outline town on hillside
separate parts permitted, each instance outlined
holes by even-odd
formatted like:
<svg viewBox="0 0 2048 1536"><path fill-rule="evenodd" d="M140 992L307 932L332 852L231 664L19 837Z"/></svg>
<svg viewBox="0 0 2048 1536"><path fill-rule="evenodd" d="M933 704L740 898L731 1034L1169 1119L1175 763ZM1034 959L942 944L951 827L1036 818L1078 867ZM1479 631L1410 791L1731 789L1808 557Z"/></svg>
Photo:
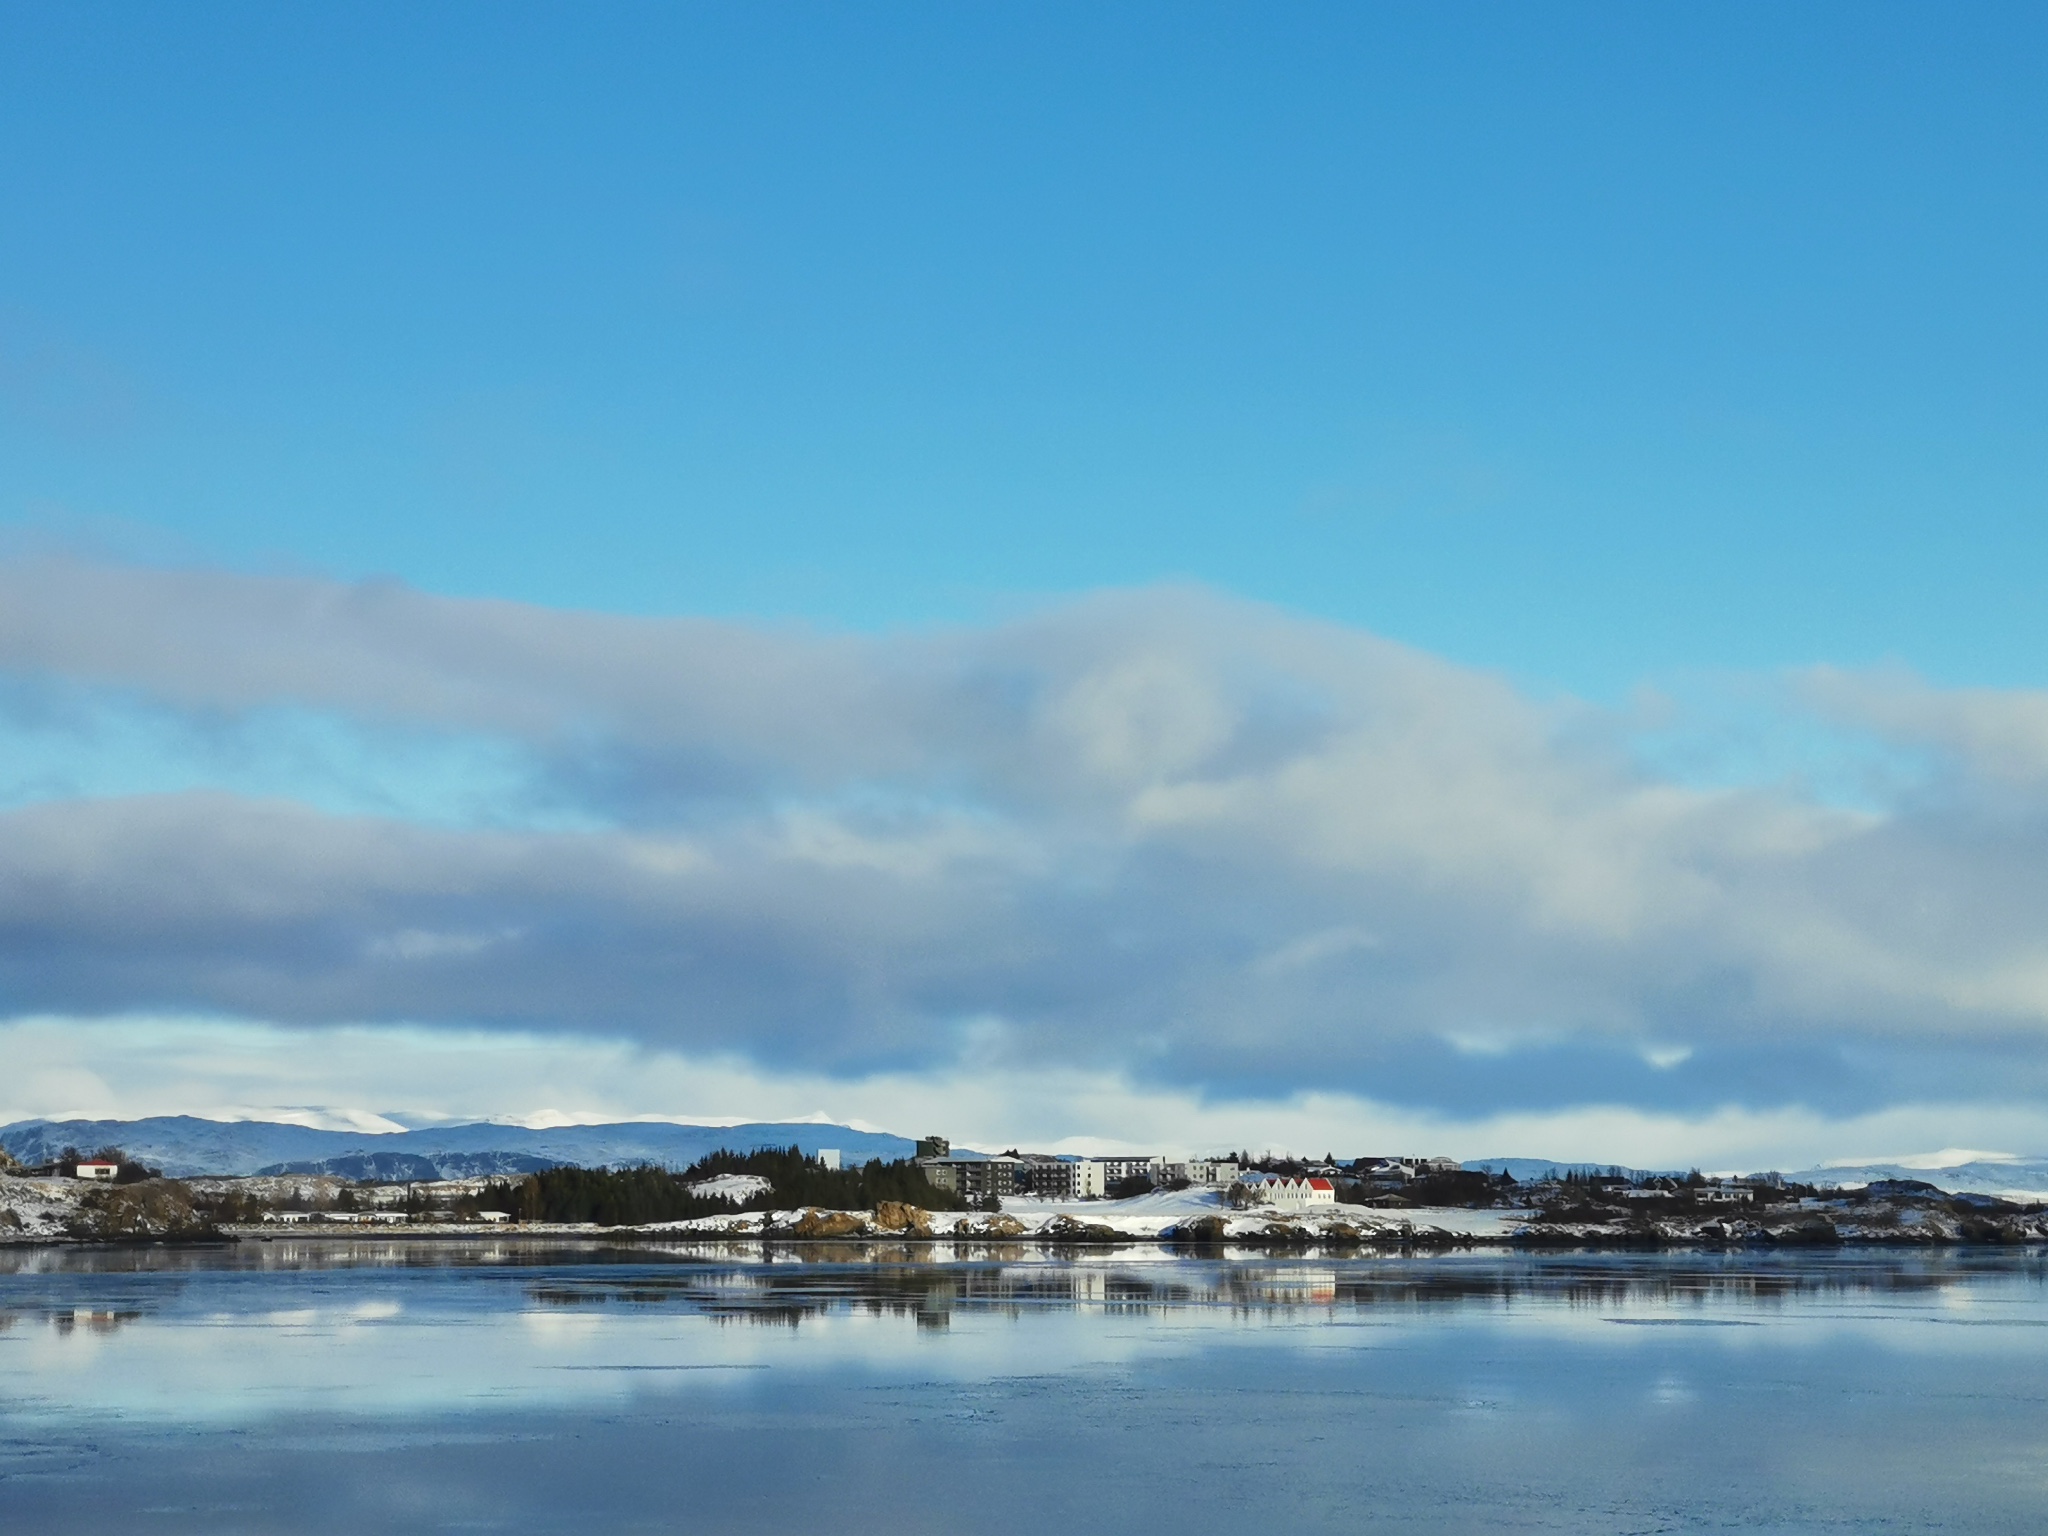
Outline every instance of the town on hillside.
<svg viewBox="0 0 2048 1536"><path fill-rule="evenodd" d="M1287 1157L1241 1151L1194 1158L1137 1153L1087 1155L956 1149L945 1136L926 1136L910 1156L853 1163L831 1148L767 1147L716 1151L680 1168L645 1162L589 1167L562 1163L511 1174L386 1180L288 1169L171 1179L112 1145L21 1166L0 1150L0 1242L201 1237L370 1228L423 1235L492 1231L643 1231L685 1237L869 1237L1107 1241L1318 1243L2016 1242L2048 1239L2048 1212L2041 1203L1946 1191L1911 1179L1883 1179L1848 1188L1804 1184L1767 1172L1734 1179L1584 1166L1511 1170L1428 1156Z"/></svg>

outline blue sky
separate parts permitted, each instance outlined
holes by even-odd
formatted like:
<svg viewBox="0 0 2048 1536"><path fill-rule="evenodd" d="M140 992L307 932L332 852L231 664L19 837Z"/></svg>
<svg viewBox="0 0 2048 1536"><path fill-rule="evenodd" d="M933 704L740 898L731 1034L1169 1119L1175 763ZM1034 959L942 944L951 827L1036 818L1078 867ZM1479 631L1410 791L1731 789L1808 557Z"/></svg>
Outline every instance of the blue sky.
<svg viewBox="0 0 2048 1536"><path fill-rule="evenodd" d="M534 859L645 860L588 839L680 838L744 883L758 921L687 1029L659 1021L662 944L703 917L523 875L459 914L385 870L291 932L207 930L213 968L169 965L110 881L60 933L23 919L0 946L0 1015L179 1020L189 1028L548 1030L722 1062L777 1114L793 1106L764 1064L795 1052L808 1094L895 1105L882 1089L1101 1029L1106 998L1140 1022L1089 1070L1139 1091L1284 1100L1310 1080L1232 1052L1225 1021L1148 1008L1197 951L1237 955L1243 1018L1278 1010L1303 1044L1346 1038L1339 1086L1393 1115L1683 1115L1659 1147L1826 1147L1828 1116L1921 1115L1911 1134L1956 1137L2038 1067L2033 945L1865 911L1838 865L1937 889L1945 913L2034 900L1995 849L2032 846L2044 617L2048 21L2026 6L1725 6L1690 14L1607 6L353 7L328 13L218 6L0 11L0 516L13 617L0 610L0 804L49 880L83 891L103 840L51 817L167 818L197 846L312 839L338 871L410 836L542 839ZM927 874L955 856L1008 870L971 923L947 881L911 894L865 959L838 953L748 858L796 859ZM1298 854L1348 812L1301 786L1319 773L1421 795L1414 760L1493 807L1407 810L1446 831L1428 854L1363 831L1340 881ZM445 962L527 944L592 985L535 1013L462 976L391 987L320 950L348 925L357 958ZM1194 843L1143 843L1283 761L1295 816ZM1816 926L1803 960L1735 932L1734 907L1785 901ZM1527 879L1525 911L1467 885L1466 842ZM1072 728L1045 792L1005 778L1005 758L1044 751L1048 719ZM1699 1116L1797 1113L1809 1129L1715 1143ZM653 654L758 694L753 712L672 682ZM893 713L805 734L837 687ZM567 936L602 911L646 949L637 960ZM1300 955L1364 966L1317 990L1274 981ZM1664 859L1638 931L1602 903ZM1922 967L1884 989L1847 957L1903 949ZM1578 839L1609 850L1602 874L1526 861ZM274 870L223 876L222 912L248 905ZM282 803L321 818L314 831L248 830ZM968 942L986 961L935 981L939 950ZM89 1085L9 1107L106 1107ZM1261 921L1231 926L1229 890L1260 890ZM1004 1134L1086 1135L1051 1118L1000 1121ZM389 858L511 859L472 843ZM1412 706L1426 675L1456 718Z"/></svg>
<svg viewBox="0 0 2048 1536"><path fill-rule="evenodd" d="M397 576L435 590L622 611L788 616L867 628L980 617L1042 595L1185 576L1404 638L1551 687L1611 696L1652 673L1901 657L1949 681L2038 682L2041 655L2043 250L2048 106L2037 89L2048 27L2031 7L1732 6L1690 16L1608 7L973 7L452 7L280 13L265 7L11 9L0 71L0 331L8 386L0 509L10 523L141 554Z"/></svg>

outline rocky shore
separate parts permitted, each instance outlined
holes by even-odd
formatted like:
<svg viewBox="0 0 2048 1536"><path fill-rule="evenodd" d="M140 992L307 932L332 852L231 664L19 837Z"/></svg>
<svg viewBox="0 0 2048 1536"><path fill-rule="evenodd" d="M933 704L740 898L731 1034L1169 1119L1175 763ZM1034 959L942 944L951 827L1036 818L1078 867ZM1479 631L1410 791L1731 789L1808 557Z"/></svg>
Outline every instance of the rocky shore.
<svg viewBox="0 0 2048 1536"><path fill-rule="evenodd" d="M1067 1248L1143 1245L1309 1249L1453 1247L1671 1247L2048 1244L2048 1211L1980 1196L1951 1196L1932 1190L1851 1191L1746 1210L1688 1211L1525 1207L1388 1209L1341 1205L1289 1212L1231 1209L1212 1191L1159 1192L1129 1200L1062 1204L1010 1202L997 1212L936 1212L885 1200L873 1212L808 1208L746 1212L635 1226L430 1220L367 1227L339 1212L311 1212L292 1222L224 1221L182 1181L163 1179L105 1187L58 1179L0 1177L0 1243L309 1239L602 1238L618 1241L744 1241L801 1244L879 1240L964 1246L995 1243Z"/></svg>

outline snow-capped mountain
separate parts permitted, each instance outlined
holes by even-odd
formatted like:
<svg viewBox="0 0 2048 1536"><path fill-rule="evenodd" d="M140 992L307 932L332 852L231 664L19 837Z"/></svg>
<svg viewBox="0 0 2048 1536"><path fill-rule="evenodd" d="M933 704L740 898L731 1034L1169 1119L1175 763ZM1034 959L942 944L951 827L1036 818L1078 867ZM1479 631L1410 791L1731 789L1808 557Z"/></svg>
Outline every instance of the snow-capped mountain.
<svg viewBox="0 0 2048 1536"><path fill-rule="evenodd" d="M649 1163L681 1168L722 1147L738 1151L796 1145L807 1153L836 1147L848 1163L909 1157L915 1146L908 1138L810 1122L703 1126L647 1121L537 1129L480 1123L383 1133L326 1130L262 1121L222 1122L177 1115L133 1120L31 1120L0 1127L0 1146L25 1164L50 1162L67 1146L89 1151L111 1144L175 1177L273 1172L331 1173L354 1178L416 1179L522 1173L559 1164L595 1166Z"/></svg>
<svg viewBox="0 0 2048 1536"><path fill-rule="evenodd" d="M1920 1181L1950 1193L1984 1194L2023 1203L2048 1200L2048 1158L2025 1157L1959 1161L1945 1166L1927 1166L1928 1159L1818 1168L1787 1174L1787 1178L1799 1183L1858 1187L1884 1180Z"/></svg>

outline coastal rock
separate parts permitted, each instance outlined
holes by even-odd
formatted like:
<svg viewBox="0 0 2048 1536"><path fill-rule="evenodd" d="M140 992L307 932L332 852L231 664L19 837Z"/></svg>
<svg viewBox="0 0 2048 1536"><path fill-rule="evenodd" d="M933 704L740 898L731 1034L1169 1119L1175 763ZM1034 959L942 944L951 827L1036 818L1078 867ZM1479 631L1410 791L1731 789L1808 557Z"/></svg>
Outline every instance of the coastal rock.
<svg viewBox="0 0 2048 1536"><path fill-rule="evenodd" d="M928 1237L933 1234L929 1214L919 1207L902 1202L882 1201L876 1207L873 1224L877 1230L892 1233L904 1233L920 1237Z"/></svg>
<svg viewBox="0 0 2048 1536"><path fill-rule="evenodd" d="M189 1189L175 1180L155 1179L136 1184L90 1190L82 1200L70 1227L71 1235L99 1239L152 1238L199 1236L211 1229L194 1207Z"/></svg>
<svg viewBox="0 0 2048 1536"><path fill-rule="evenodd" d="M828 1212L809 1207L794 1227L794 1234L800 1238L831 1238L861 1236L868 1232L869 1224L865 1218L853 1212Z"/></svg>
<svg viewBox="0 0 2048 1536"><path fill-rule="evenodd" d="M1227 1220L1220 1216L1203 1216L1175 1224L1162 1232L1161 1237L1167 1241L1181 1243L1222 1243L1227 1233Z"/></svg>
<svg viewBox="0 0 2048 1536"><path fill-rule="evenodd" d="M1022 1222L1011 1216L1000 1214L992 1214L978 1219L961 1221L954 1229L955 1235L973 1237L1013 1237L1023 1235L1026 1229Z"/></svg>
<svg viewBox="0 0 2048 1536"><path fill-rule="evenodd" d="M1070 1215L1061 1214L1055 1216L1039 1228L1040 1237L1074 1243L1115 1243L1124 1236L1117 1229L1104 1224L1084 1222Z"/></svg>

